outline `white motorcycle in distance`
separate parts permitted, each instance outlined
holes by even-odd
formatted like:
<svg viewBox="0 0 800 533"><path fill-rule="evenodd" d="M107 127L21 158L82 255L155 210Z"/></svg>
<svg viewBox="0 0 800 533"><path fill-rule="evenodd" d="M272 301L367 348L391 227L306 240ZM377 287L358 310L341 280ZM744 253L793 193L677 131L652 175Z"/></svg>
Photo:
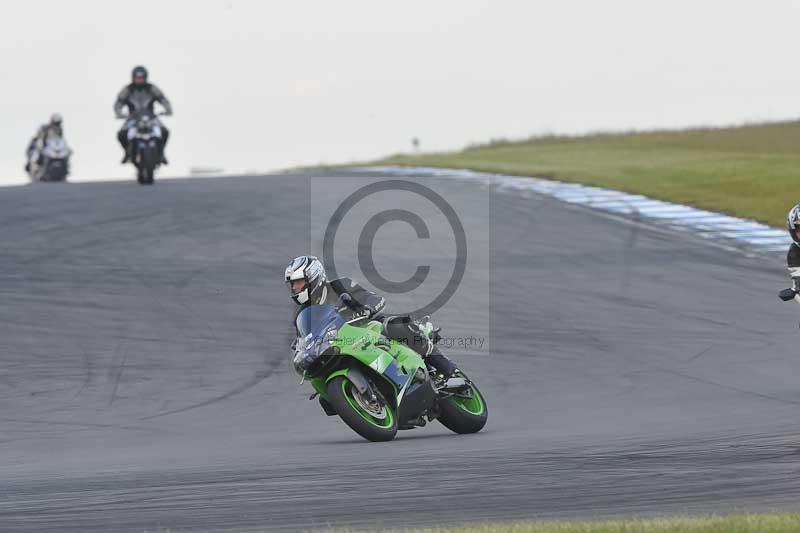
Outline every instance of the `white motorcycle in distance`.
<svg viewBox="0 0 800 533"><path fill-rule="evenodd" d="M142 113L127 119L129 125L128 134L130 161L137 169L137 182L142 185L152 185L154 181L154 173L161 162L161 138L162 132L160 123L157 117L165 113L158 113L154 115L149 113Z"/></svg>
<svg viewBox="0 0 800 533"><path fill-rule="evenodd" d="M50 133L37 149L33 153L30 161L28 174L32 182L56 182L65 181L69 173L69 161L72 151L62 136Z"/></svg>

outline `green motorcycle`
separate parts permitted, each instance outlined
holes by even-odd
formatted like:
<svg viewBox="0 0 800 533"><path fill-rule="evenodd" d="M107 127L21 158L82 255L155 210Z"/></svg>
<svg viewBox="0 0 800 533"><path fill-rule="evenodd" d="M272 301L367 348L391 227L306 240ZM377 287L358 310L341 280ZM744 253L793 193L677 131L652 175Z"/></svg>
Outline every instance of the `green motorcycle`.
<svg viewBox="0 0 800 533"><path fill-rule="evenodd" d="M484 427L488 416L487 404L474 382L459 371L454 379L445 380L426 364L419 354L401 342L388 339L382 335L384 324L359 317L346 321L333 305L312 305L300 312L295 320L299 336L295 346L294 369L311 383L316 392L310 398L320 397L320 403L328 416L338 415L351 429L369 441L388 441L394 438L398 430L420 427L435 419L456 433L476 433Z"/></svg>

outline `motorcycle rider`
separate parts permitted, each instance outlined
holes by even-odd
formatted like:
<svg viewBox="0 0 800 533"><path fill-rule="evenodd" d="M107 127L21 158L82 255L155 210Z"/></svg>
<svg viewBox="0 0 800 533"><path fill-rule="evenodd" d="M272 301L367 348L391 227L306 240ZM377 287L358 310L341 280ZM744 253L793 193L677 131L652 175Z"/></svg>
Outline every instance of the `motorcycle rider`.
<svg viewBox="0 0 800 533"><path fill-rule="evenodd" d="M40 126L36 134L30 141L26 151L27 160L25 167L25 172L30 172L32 162L36 161L40 158L41 151L49 135L56 135L63 138L63 119L60 114L55 113L51 115L49 122Z"/></svg>
<svg viewBox="0 0 800 533"><path fill-rule="evenodd" d="M349 278L344 278L328 281L324 267L317 257L308 255L297 257L290 262L285 271L285 281L289 289L291 299L299 306L295 318L303 310L312 305L323 304L337 305L339 313L347 320L360 316L364 318L384 322L384 336L402 342L417 352L440 374L443 382L453 377L458 371L456 365L442 354L435 345L439 338L438 330L434 330L431 321L417 322L410 315L394 316L380 314L386 303L384 298L359 285Z"/></svg>
<svg viewBox="0 0 800 533"><path fill-rule="evenodd" d="M159 88L148 81L148 70L143 66L135 66L131 74L131 83L125 86L118 95L114 105L114 111L117 118L128 118L118 133L118 140L125 153L122 163L126 163L131 160L129 136L129 131L134 124L135 117L140 113L147 112L155 118L155 103L158 102L163 108L166 116L172 115L172 107L170 102ZM165 154L165 149L169 136L169 131L161 122L157 121L161 131L160 150L162 164L168 164ZM127 115L123 114L123 107L127 107Z"/></svg>
<svg viewBox="0 0 800 533"><path fill-rule="evenodd" d="M800 204L793 207L788 213L787 218L787 227L789 234L793 241L790 245L787 256L787 266L792 282L792 287L781 291L780 296L785 302L794 299L800 299L796 297L800 291Z"/></svg>

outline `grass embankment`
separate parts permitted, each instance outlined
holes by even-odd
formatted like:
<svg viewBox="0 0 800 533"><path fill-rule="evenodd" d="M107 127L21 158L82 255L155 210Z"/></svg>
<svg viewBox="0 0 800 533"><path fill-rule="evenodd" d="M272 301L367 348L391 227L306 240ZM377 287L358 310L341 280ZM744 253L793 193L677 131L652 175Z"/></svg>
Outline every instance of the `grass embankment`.
<svg viewBox="0 0 800 533"><path fill-rule="evenodd" d="M404 533L640 533L795 533L800 531L800 512L791 514L757 514L687 518L670 518L646 520L630 520L583 522L523 522L504 524L489 524L452 528L404 530Z"/></svg>
<svg viewBox="0 0 800 533"><path fill-rule="evenodd" d="M502 141L468 148L459 152L393 156L376 163L383 164L450 167L509 174L548 177L564 181L577 182L646 195L651 197L758 220L776 226L783 226L787 210L800 200L800 122L783 122L735 127L617 134L599 134L576 137L541 137L519 142Z"/></svg>

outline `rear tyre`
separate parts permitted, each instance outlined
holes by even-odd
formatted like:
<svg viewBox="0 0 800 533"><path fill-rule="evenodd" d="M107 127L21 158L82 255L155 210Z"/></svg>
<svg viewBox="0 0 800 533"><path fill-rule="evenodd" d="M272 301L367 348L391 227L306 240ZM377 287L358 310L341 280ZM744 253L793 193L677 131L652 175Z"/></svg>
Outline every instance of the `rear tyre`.
<svg viewBox="0 0 800 533"><path fill-rule="evenodd" d="M379 394L376 402L371 402L360 394L355 386L344 376L337 376L328 383L328 394L330 402L343 421L353 430L367 440L374 442L388 441L393 440L397 432L397 419L394 411Z"/></svg>
<svg viewBox="0 0 800 533"><path fill-rule="evenodd" d="M446 427L456 433L463 434L476 433L484 427L488 419L488 407L485 400L476 385L472 383L470 389L462 393L459 393L439 401L440 414L437 419Z"/></svg>

